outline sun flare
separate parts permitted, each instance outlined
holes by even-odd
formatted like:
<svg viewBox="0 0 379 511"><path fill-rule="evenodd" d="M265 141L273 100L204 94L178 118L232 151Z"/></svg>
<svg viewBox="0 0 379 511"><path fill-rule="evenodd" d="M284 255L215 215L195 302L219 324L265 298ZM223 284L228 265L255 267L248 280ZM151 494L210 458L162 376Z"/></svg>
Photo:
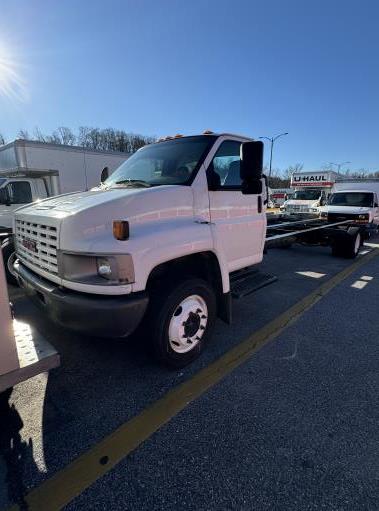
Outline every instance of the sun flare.
<svg viewBox="0 0 379 511"><path fill-rule="evenodd" d="M7 49L2 45L0 43L0 98L2 97L13 100L20 101L25 101L27 98L27 90L26 83L21 74L20 69L20 65Z"/></svg>

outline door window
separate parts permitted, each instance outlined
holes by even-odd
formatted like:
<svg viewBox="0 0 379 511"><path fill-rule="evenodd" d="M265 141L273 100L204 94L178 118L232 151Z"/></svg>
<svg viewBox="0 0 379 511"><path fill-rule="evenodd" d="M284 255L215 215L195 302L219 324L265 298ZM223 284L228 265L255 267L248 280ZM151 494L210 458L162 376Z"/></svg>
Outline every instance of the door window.
<svg viewBox="0 0 379 511"><path fill-rule="evenodd" d="M23 204L32 202L32 196L30 184L29 182L16 181L14 182L10 182L7 186L8 191L10 198L11 204Z"/></svg>
<svg viewBox="0 0 379 511"><path fill-rule="evenodd" d="M241 190L240 165L240 150L241 142L233 141L224 141L218 149L207 171L208 182L211 189L230 190Z"/></svg>

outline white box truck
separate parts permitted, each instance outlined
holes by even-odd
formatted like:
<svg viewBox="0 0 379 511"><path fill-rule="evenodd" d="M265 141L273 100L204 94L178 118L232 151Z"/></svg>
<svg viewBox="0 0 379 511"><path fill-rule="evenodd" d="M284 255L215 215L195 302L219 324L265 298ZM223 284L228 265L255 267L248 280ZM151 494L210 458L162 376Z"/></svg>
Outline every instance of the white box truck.
<svg viewBox="0 0 379 511"><path fill-rule="evenodd" d="M319 207L325 204L328 196L331 192L333 186L337 178L342 176L338 173L331 171L324 172L322 171L310 171L308 172L294 172L291 177L291 182L290 186L294 193L290 199L284 202L280 209L287 213L318 213Z"/></svg>
<svg viewBox="0 0 379 511"><path fill-rule="evenodd" d="M262 260L265 246L288 239L330 245L346 257L356 257L361 243L360 227L350 227L346 221L329 224L316 217L306 222L295 221L293 229L274 215L266 237L266 216L267 188L265 178L262 174L263 142L231 134L207 134L175 138L148 145L138 151L123 164L98 189L50 199L21 208L15 213L14 224L17 259L13 265L20 284L48 316L65 327L97 336L110 337L127 337L140 326L149 330L149 338L159 359L174 367L183 367L199 355L211 334L217 316L227 322L231 321L231 297L240 297L274 280L273 276L261 276L254 267Z"/></svg>
<svg viewBox="0 0 379 511"><path fill-rule="evenodd" d="M320 214L321 218L331 221L351 220L353 222L361 225L366 237L368 237L379 229L379 179L358 178L352 179L336 180L326 206L320 208Z"/></svg>
<svg viewBox="0 0 379 511"><path fill-rule="evenodd" d="M8 282L14 280L10 271L12 262L13 246L10 234L12 225L14 211L24 204L44 199L48 197L71 192L88 190L100 183L103 169L107 167L109 175L122 163L127 159L128 155L124 153L103 151L96 151L80 147L54 144L23 140L16 140L0 147L0 237Z"/></svg>

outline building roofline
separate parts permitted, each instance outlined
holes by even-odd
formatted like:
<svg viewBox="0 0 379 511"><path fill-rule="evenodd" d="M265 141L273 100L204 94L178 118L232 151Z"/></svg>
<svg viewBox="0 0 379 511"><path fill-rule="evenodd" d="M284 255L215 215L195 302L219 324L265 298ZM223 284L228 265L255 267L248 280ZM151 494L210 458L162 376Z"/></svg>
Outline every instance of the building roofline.
<svg viewBox="0 0 379 511"><path fill-rule="evenodd" d="M131 153L122 152L120 151L98 150L93 149L81 146L61 144L57 144L48 142L43 142L31 140L20 139L16 139L0 147L0 152L11 147L46 147L63 150L70 151L82 152L98 154L105 154L121 156L130 156Z"/></svg>

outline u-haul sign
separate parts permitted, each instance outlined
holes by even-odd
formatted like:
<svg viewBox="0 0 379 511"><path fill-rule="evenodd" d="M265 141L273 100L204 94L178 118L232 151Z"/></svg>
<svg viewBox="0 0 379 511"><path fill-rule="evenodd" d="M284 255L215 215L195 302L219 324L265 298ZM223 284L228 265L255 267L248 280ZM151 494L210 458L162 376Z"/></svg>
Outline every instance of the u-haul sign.
<svg viewBox="0 0 379 511"><path fill-rule="evenodd" d="M291 187L332 187L335 181L335 177L333 172L314 172L316 173L309 172L304 173L296 173L292 174L291 179Z"/></svg>

